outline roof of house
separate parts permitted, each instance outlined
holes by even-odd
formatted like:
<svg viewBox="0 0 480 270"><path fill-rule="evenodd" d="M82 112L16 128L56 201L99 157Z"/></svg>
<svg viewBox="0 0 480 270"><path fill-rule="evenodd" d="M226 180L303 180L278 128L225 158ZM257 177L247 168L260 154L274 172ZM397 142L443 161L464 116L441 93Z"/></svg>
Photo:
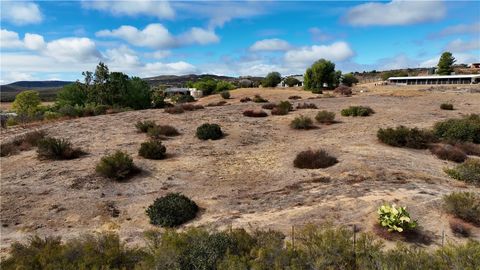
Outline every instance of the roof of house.
<svg viewBox="0 0 480 270"><path fill-rule="evenodd" d="M190 89L188 88L178 88L173 87L165 89L164 93L165 92L169 93L176 92L190 92Z"/></svg>
<svg viewBox="0 0 480 270"><path fill-rule="evenodd" d="M441 75L421 76L401 77L391 77L387 79L390 80L406 80L425 79L460 79L465 78L463 79L471 78L480 78L480 74L468 74L466 75Z"/></svg>

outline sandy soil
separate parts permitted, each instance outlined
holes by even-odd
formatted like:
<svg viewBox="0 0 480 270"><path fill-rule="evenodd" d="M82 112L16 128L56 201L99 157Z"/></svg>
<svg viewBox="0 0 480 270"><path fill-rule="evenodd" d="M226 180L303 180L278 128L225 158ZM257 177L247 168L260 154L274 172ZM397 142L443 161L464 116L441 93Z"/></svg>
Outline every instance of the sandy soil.
<svg viewBox="0 0 480 270"><path fill-rule="evenodd" d="M417 150L396 148L380 144L376 138L377 128L400 125L429 128L437 121L472 113L480 113L480 94L408 90L405 95L387 95L374 89L348 97L306 99L315 95L299 90L243 89L233 91L228 105L175 115L166 114L161 110L135 111L49 123L41 126L49 135L67 138L88 152L86 156L71 161L39 161L34 150L1 159L1 252L6 252L11 243L32 234L47 235L60 235L67 239L87 232L116 231L130 244L141 243L143 230L155 228L150 224L144 210L156 198L170 192L181 192L196 201L202 209L201 214L186 226L273 228L289 233L291 226L329 221L337 224L358 225L365 231L371 231L376 220L376 208L384 202L405 205L424 230L433 236L434 246L440 243L443 229L449 241L464 241L453 236L448 226L448 217L441 211L441 196L456 190L480 192L479 188L450 179L442 170L455 164L437 159L426 150ZM239 98L257 93L274 102L283 100L292 95L301 95L304 99L293 102L313 102L320 108L336 112L339 123L305 131L289 129L289 121L301 114L314 117L317 110L297 110L285 116L269 116L265 118L249 118L242 116L242 110L261 107L254 103L240 103ZM183 135L165 141L169 158L159 161L143 159L137 153L140 143L147 139L145 134L137 133L133 124L140 120L153 120L160 124L175 125ZM126 182L120 183L106 180L96 175L93 168L102 156L118 149L129 152L143 172ZM293 168L292 162L298 152L311 148L324 148L339 159L339 164L326 169L306 170ZM195 128L204 122L219 123L228 136L218 141L201 141L195 138ZM340 110L351 105L369 105L377 112L372 117L356 118L340 117ZM4 131L1 142L9 140L26 130L18 127ZM453 111L439 110L439 103L451 100L457 108ZM218 96L209 96L197 102L203 104L221 100ZM480 240L480 228L475 228L473 237Z"/></svg>

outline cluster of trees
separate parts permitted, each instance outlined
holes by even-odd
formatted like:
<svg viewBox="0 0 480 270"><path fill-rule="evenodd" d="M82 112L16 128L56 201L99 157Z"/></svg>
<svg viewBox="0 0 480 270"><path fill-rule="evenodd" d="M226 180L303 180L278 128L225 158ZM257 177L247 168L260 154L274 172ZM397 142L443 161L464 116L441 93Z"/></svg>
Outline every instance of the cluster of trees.
<svg viewBox="0 0 480 270"><path fill-rule="evenodd" d="M202 79L195 82L187 82L187 87L194 88L199 89L197 90L202 90L204 96L205 95L209 95L215 93L219 93L225 91L231 90L236 88L236 86L232 83L227 81L217 80L207 77Z"/></svg>
<svg viewBox="0 0 480 270"><path fill-rule="evenodd" d="M96 68L94 73L88 71L81 73L84 77L84 82L77 82L66 86L58 93L57 102L59 106L71 105L72 106L85 106L86 104L93 103L99 105L105 105L123 107L128 107L134 109L143 109L151 107L151 93L149 85L144 81L138 77L132 77L120 72L110 72L108 68L104 63L100 62Z"/></svg>

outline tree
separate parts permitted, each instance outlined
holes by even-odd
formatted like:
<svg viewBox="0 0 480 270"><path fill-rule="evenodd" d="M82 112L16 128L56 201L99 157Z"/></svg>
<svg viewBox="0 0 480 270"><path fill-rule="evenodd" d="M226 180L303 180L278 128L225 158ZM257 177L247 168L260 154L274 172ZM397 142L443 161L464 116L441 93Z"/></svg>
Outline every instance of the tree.
<svg viewBox="0 0 480 270"><path fill-rule="evenodd" d="M205 95L209 95L213 93L216 89L217 85L217 81L211 78L207 77L198 81L193 84L194 88L201 90L202 90L204 96Z"/></svg>
<svg viewBox="0 0 480 270"><path fill-rule="evenodd" d="M348 73L343 76L342 83L347 86L351 87L354 84L358 83L359 81L352 73Z"/></svg>
<svg viewBox="0 0 480 270"><path fill-rule="evenodd" d="M444 52L441 56L438 63L438 68L437 73L440 75L449 75L454 71L452 66L456 61L456 60L450 52Z"/></svg>
<svg viewBox="0 0 480 270"><path fill-rule="evenodd" d="M227 81L218 81L216 87L216 92L219 93L223 91L235 89L235 86L231 83Z"/></svg>
<svg viewBox="0 0 480 270"><path fill-rule="evenodd" d="M74 105L83 106L87 103L88 95L88 91L85 85L77 81L77 82L70 84L64 86L57 94L56 100L56 104L60 107L67 105L76 106Z"/></svg>
<svg viewBox="0 0 480 270"><path fill-rule="evenodd" d="M284 81L286 85L290 87L297 86L300 82L299 80L294 77L287 77Z"/></svg>
<svg viewBox="0 0 480 270"><path fill-rule="evenodd" d="M25 115L34 115L38 110L41 102L38 91L28 90L28 91L24 91L16 95L15 99L12 105L12 108L18 113L16 114Z"/></svg>
<svg viewBox="0 0 480 270"><path fill-rule="evenodd" d="M267 87L275 87L282 81L281 76L279 72L270 72L263 81L262 84L262 86Z"/></svg>
<svg viewBox="0 0 480 270"><path fill-rule="evenodd" d="M321 90L326 87L331 89L338 84L339 76L341 73L335 71L335 64L332 62L324 59L320 59L314 63L311 67L307 69L304 78L304 88L307 90L316 91Z"/></svg>

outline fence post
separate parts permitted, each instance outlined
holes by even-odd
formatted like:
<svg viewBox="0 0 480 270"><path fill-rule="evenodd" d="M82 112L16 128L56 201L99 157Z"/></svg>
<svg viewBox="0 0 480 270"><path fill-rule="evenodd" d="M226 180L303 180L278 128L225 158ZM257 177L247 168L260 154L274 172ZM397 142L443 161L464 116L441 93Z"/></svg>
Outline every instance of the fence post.
<svg viewBox="0 0 480 270"><path fill-rule="evenodd" d="M293 224L291 229L292 243L292 247L294 251L295 249L295 233L294 226Z"/></svg>

